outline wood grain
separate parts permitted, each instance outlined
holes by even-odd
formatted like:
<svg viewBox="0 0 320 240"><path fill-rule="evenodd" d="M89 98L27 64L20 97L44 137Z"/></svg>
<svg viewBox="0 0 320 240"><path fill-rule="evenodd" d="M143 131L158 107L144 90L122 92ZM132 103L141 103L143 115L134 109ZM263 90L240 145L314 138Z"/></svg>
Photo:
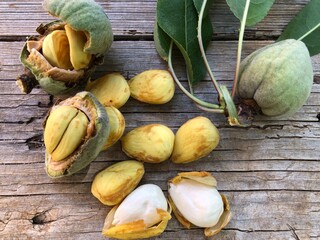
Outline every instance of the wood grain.
<svg viewBox="0 0 320 240"><path fill-rule="evenodd" d="M152 38L154 20L156 11L156 0L131 1L129 0L112 0L108 1L102 0L98 0L105 10L109 17L113 27L114 34L119 38L138 38L145 37ZM3 24L0 27L0 31L3 39L14 39L14 37L20 37L31 34L35 34L35 28L42 22L47 22L55 19L47 14L42 8L40 0L13 0L9 1L2 1L0 4L0 20ZM287 24L309 0L296 0L289 3L287 0L277 0L266 19L257 25L246 30L246 38L257 39L276 38ZM214 37L218 39L237 39L239 24L237 20L232 14L224 0L216 0L212 9L211 14L215 32Z"/></svg>
<svg viewBox="0 0 320 240"><path fill-rule="evenodd" d="M224 116L205 112L199 109L177 88L174 99L167 104L158 106L145 104L131 98L121 110L126 120L126 133L138 126L151 123L164 123L175 132L188 119L201 115L208 117L215 123L220 132L221 140L217 148L206 157L196 162L184 165L174 164L169 161L158 164L145 164L146 172L141 183L154 183L159 185L167 195L167 181L181 171L210 171L218 181L218 189L229 199L233 215L232 221L220 234L209 239L229 240L234 239L272 239L277 240L320 239L320 100L320 55L312 58L315 76L311 95L305 105L291 118L271 119L260 116L255 118L251 126L244 128L229 127ZM42 11L41 0L12 0L0 2L0 83L1 87L0 102L0 239L105 239L101 234L103 223L109 209L92 196L90 192L91 183L96 173L116 162L129 159L122 151L120 142L100 154L90 166L73 176L56 180L49 179L44 170L44 151L42 122L49 109L57 100L40 89L34 89L30 95L21 94L15 83L16 77L24 70L18 58L26 37L35 33L35 28L42 22L47 22L55 19ZM99 0L111 20L115 37L115 42L105 58L104 64L99 67L93 77L97 78L109 72L120 72L128 80L139 72L149 69L167 69L166 63L157 55L152 39L156 0L142 0L138 1L122 0L105 1ZM215 75L219 82L231 88L235 65L235 56L237 48L237 36L239 24L223 0L216 0L213 8L210 12L215 29L214 38L208 49L208 58ZM257 49L273 42L291 19L308 1L304 0L277 0L266 19L257 25L246 30L243 57ZM173 217L164 233L152 239L206 239L203 234L203 229L195 228L186 231ZM195 88L196 95L208 101L214 102L217 97L210 80L206 79ZM185 85L186 79L182 61L179 57L175 60L178 75Z"/></svg>

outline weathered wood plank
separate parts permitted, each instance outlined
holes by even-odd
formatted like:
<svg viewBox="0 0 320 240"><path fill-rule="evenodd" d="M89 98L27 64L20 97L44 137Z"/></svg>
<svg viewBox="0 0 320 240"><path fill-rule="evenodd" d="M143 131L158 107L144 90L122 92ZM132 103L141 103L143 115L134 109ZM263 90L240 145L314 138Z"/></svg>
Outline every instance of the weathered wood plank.
<svg viewBox="0 0 320 240"><path fill-rule="evenodd" d="M128 121L129 126L136 123L144 113L146 119L144 120L148 122L157 121L161 121L170 125L170 117L177 117L177 119L185 118L189 118L196 115L205 114L212 117L215 122L220 125L221 124L226 123L225 116L218 114L209 114L199 109L183 95L176 94L175 98L172 102L160 107L150 106L145 104L141 104L135 101L129 101L128 105L124 106L121 110L123 114L128 114L132 113L132 120ZM19 105L14 108L0 108L0 118L2 123L27 123L36 118L44 118L48 110L48 106L45 106ZM285 121L285 120L309 122L314 122L319 121L317 117L319 110L316 105L306 105L299 110L296 114L289 118L279 118L278 122L281 120ZM177 100L181 100L187 105L186 107L187 113L182 112ZM256 121L260 121L267 120L267 118L262 116L257 116ZM277 122L277 120L270 120L270 122ZM315 98L319 99L319 95ZM154 112L154 115L149 114ZM41 105L42 102L38 103Z"/></svg>
<svg viewBox="0 0 320 240"><path fill-rule="evenodd" d="M221 140L225 142L226 148L220 146L206 158L207 159L196 163L190 163L183 167L189 170L193 168L202 169L210 169L215 170L216 164L221 165L218 169L223 172L225 161L250 161L248 162L241 162L238 168L236 163L230 165L229 171L248 168L248 171L272 169L273 170L282 170L295 165L296 161L301 168L301 171L311 171L311 168L318 166L316 161L319 160L319 156L318 151L319 141L314 139L307 141L291 142L287 139L286 144L296 146L297 149L289 149L285 147L273 149L272 146L275 147L272 140L267 141L247 140L237 140L240 141L244 141L241 147L234 149L232 147L236 140ZM1 142L1 163L9 166L11 164L40 163L44 161L44 151L41 131L38 136L34 136L27 140L5 140ZM100 154L96 161L119 161L129 159L121 151L120 143L107 151ZM312 142L313 146L307 147L303 149L298 148L298 146L307 144ZM281 163L288 162L281 167L277 164L274 163L278 161ZM261 165L255 165L255 161L259 161ZM256 150L253 146L257 146L257 144L261 144ZM253 148L248 149L247 145L252 145ZM39 171L42 171L42 167L39 167ZM316 168L313 170L317 171L320 169ZM266 168L261 168L264 164ZM11 170L14 171L14 165ZM221 135L223 135L223 131L221 131ZM263 147L265 144L266 148Z"/></svg>
<svg viewBox="0 0 320 240"><path fill-rule="evenodd" d="M110 50L106 55L105 59L105 63L97 68L96 78L108 72L119 71L128 79L141 71L148 69L161 68L167 68L165 62L158 56L153 41L115 41ZM207 53L208 60L217 80L222 81L229 81L233 80L236 61L237 41L212 41L208 48ZM20 52L25 42L0 42L0 81L16 79L17 76L23 72L23 68L19 60ZM253 51L266 45L272 43L272 41L244 41L243 56L244 57L253 52ZM320 56L318 55L312 58L315 75L320 75ZM177 75L183 80L185 80L184 68L180 67L177 68ZM177 66L178 66L182 63L181 59L177 59Z"/></svg>
<svg viewBox="0 0 320 240"><path fill-rule="evenodd" d="M153 165L146 164L146 172L142 183L152 182L160 186L163 190L167 189L166 181L174 177L178 171L190 171L195 170L212 172L219 182L218 188L223 191L278 191L282 190L295 191L309 191L320 192L320 171L287 170L274 170L268 171L260 170L256 171L249 168L243 171L236 171L234 167L237 165L220 162L220 169L215 169L219 162L207 161L203 160L201 164L189 164L189 166L175 165L169 162L151 166ZM55 180L48 179L47 175L45 174L43 161L42 163L24 164L19 164L0 166L3 173L0 177L3 189L1 193L2 196L12 196L56 194L86 193L96 173L108 165L96 162L92 164L90 168L72 177ZM9 184L5 181L9 176L11 180ZM319 164L315 163L312 165L319 169ZM265 168L268 161L264 161ZM15 168L15 173L10 169ZM255 164L253 160L250 164Z"/></svg>
<svg viewBox="0 0 320 240"><path fill-rule="evenodd" d="M108 15L112 24L113 30L115 35L121 37L135 37L143 36L152 37L156 8L156 0L133 1L123 0L112 0L108 1L98 0ZM42 8L41 4L42 0L33 1L21 0L17 1L2 1L0 4L0 27L1 37L5 39L15 37L33 35L37 26L43 22L49 22L55 19L47 14ZM249 28L246 32L246 37L255 39L272 38L277 37L288 23L308 1L306 0L294 0L289 3L285 0L277 0L266 19L254 27ZM215 38L224 39L232 38L236 40L239 26L239 21L233 16L224 0L216 0L211 13L211 18L214 26L215 34Z"/></svg>
<svg viewBox="0 0 320 240"><path fill-rule="evenodd" d="M43 92L39 93L35 93L29 94L22 94L18 91L16 94L10 93L12 94L3 93L0 97L0 108L16 108L20 106L50 107L55 102L59 99L58 98L54 98ZM171 108L180 103L185 102L187 107L194 108L190 100L177 88L175 94L174 98L170 104L160 106L147 104L140 102L131 98L121 110L121 111L126 112L131 109L135 106L151 110L153 108L159 111L163 111L170 106L170 110L174 110ZM214 103L217 98L216 90L208 88L212 87L212 83L203 82L196 88L195 93L196 96L206 101ZM312 93L307 101L306 100L305 106L317 106L319 99L319 92L317 91L318 83L313 85ZM18 87L15 85L14 81L6 82L0 82L3 92L9 91L15 89L19 91Z"/></svg>
<svg viewBox="0 0 320 240"><path fill-rule="evenodd" d="M254 121L250 127L244 128L230 128L226 123L224 116L215 115L199 111L200 112L179 113L181 112L167 112L160 108L157 112L157 114L150 114L151 112L136 113L122 112L126 120L126 131L130 131L134 127L150 123L162 123L175 130L180 126L188 119L201 115L209 117L223 133L222 139L232 139L240 141L246 139L259 140L270 139L276 141L285 138L289 138L304 139L302 138L316 139L319 135L318 121L303 122L297 121L293 123L292 121L275 121L271 122L266 120L262 121ZM34 132L32 136L38 135L42 130L42 123L44 118L41 114L39 117L33 116L27 121L23 121L23 118L13 120L10 122L1 122L0 127L0 140L26 140L29 138L19 137L15 137L22 133L31 134ZM46 109L42 114L46 115ZM175 121L171 120L175 117ZM142 121L138 119L143 118ZM0 113L4 113L1 110Z"/></svg>
<svg viewBox="0 0 320 240"><path fill-rule="evenodd" d="M216 240L245 239L263 239L284 240L282 239L291 240L296 240L298 235L300 239L313 240L318 240L318 234L311 235L310 231L304 230L290 230L290 229L283 231L246 231L230 229L221 231L217 237L212 237L209 239ZM42 240L42 239L46 240L63 239L70 239L85 240L89 239L102 240L107 238L102 237L101 231L96 232L92 231L88 232L80 231L82 232L64 233L45 233L41 232L37 235L37 239ZM196 239L198 240L207 239L200 231L192 229L190 230L182 230L178 229L176 230L167 231L160 236L153 238L148 238L152 240L161 239L181 240L183 239L192 240ZM18 238L22 240L29 239L30 234L23 234L7 234L2 237L7 238L5 237L13 238ZM44 226L39 228L44 229Z"/></svg>
<svg viewBox="0 0 320 240"><path fill-rule="evenodd" d="M209 156L193 163L181 165L166 161L160 164L145 164L146 173L141 183L156 183L167 193L167 181L181 171L210 171L217 178L219 190L227 196L230 202L233 214L233 219L224 231L212 239L228 240L233 239L310 239L315 240L320 238L319 214L320 210L320 130L319 126L320 100L320 55L312 58L316 78L311 95L304 107L292 117L278 120L257 117L251 126L246 128L234 128L227 125L224 116L203 112L197 108L177 89L175 97L170 103L159 106L144 104L132 99L121 109L125 117L127 126L126 132L140 125L156 122L166 124L174 131L188 119L200 115L208 116L218 127L221 137L220 145ZM35 33L35 28L41 23L55 19L42 11L41 0L13 0L0 2L0 172L0 239L107 239L101 236L103 222L109 208L102 205L90 194L91 183L96 173L111 164L128 158L121 150L120 142L100 154L96 160L87 168L71 177L55 180L48 178L44 169L44 151L42 122L48 110L55 100L39 88L28 95L21 94L15 83L15 78L24 70L19 61L20 51L25 41L25 37ZM94 78L109 72L118 71L128 79L146 69L167 68L165 62L160 59L154 48L152 37L156 0L112 0L108 1L98 0L110 17L116 40L105 58L105 63L98 68ZM208 59L218 81L230 88L234 74L237 45L236 41L239 24L228 8L224 0L217 0L210 13L215 29L214 38L208 50ZM266 19L257 25L246 30L243 57L276 39L289 21L309 1L305 0L284 1L277 0ZM184 230L174 217L163 234L153 239L205 239L201 229ZM195 93L204 100L213 100L217 97L209 80L206 79L195 88ZM178 75L185 84L186 78L181 58L175 59Z"/></svg>
<svg viewBox="0 0 320 240"><path fill-rule="evenodd" d="M166 68L165 63L157 56L153 42L129 42L122 41L115 42L111 50L106 57L105 65L99 67L95 77L98 77L108 72L119 71L128 79L140 72L147 69ZM3 43L0 42L0 46L5 50L0 55L0 59L6 59L5 63L0 62L0 78L3 88L2 94L15 94L20 94L14 80L19 73L23 71L23 68L19 62L18 57L22 44L21 42ZM230 87L232 81L234 68L228 64L224 64L227 57L231 63L236 49L235 42L214 42L209 49L209 60L214 66L213 70L220 81ZM311 96L305 107L292 118L289 120L300 120L317 121L317 115L320 111L319 107L316 106L319 101L320 85L315 81ZM216 99L216 95L210 93L214 91L210 82L205 81L196 88L196 94L203 99ZM169 108L171 112L180 108L180 101L187 102L187 106L190 106L189 111L198 111L190 102L186 97L181 94L180 90L177 90L176 99L170 103L166 105L164 109ZM133 101L129 101L127 106L123 107L122 111L127 112L135 105L135 111L162 111L157 108ZM244 56L256 49L268 43L264 42L246 42L245 47ZM313 59L315 74L319 74L320 70L320 57L316 55ZM4 121L10 121L5 116L7 111L3 109L4 113L2 113L3 117L0 118ZM35 89L34 94L45 94L43 91ZM47 99L44 103L39 101L40 106L46 105ZM136 55L143 49L144 54ZM30 95L32 100L37 95ZM29 118L22 120L27 122ZM3 99L7 97L3 95ZM22 109L20 112L24 112Z"/></svg>
<svg viewBox="0 0 320 240"><path fill-rule="evenodd" d="M292 235L292 229L296 229L297 233L301 236L311 236L319 231L319 224L314 224L310 225L309 221L317 222L318 218L318 213L319 209L313 207L315 202L319 202L319 193L311 192L299 192L281 191L259 192L229 192L225 193L228 197L234 209L234 217L226 229L214 239L233 239L233 237L245 237L238 239L243 239L261 236L272 236L279 240L281 236L285 239L291 239ZM10 210L10 213L3 215L3 220L0 226L2 236L15 236L15 228L18 224L22 234L16 234L16 236L59 237L72 237L72 233L79 234L90 234L100 239L103 222L109 208L103 206L89 194L71 194L64 194L46 195L45 206L43 195L39 195L29 196L30 202L27 209L20 203L24 196L19 197L17 196L5 198L1 200L0 209ZM167 231L158 239L168 239L184 237L188 239L204 239L201 229L183 230L177 221L174 218L169 222ZM301 198L304 198L304 204L299 203ZM292 200L286 203L286 199ZM13 210L11 206L17 206ZM89 185L86 190L89 191ZM61 225L64 226L62 231ZM298 214L299 218L295 218Z"/></svg>

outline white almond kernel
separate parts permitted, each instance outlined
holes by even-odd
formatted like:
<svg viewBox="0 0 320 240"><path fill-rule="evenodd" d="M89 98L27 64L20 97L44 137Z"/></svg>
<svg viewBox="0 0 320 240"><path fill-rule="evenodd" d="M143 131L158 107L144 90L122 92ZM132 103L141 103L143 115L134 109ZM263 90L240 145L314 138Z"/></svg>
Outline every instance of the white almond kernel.
<svg viewBox="0 0 320 240"><path fill-rule="evenodd" d="M182 179L178 184L170 183L169 193L172 200L179 211L183 217L196 226L201 227L210 227L215 226L218 222L224 210L224 205L221 196L215 187L210 186L188 179Z"/></svg>
<svg viewBox="0 0 320 240"><path fill-rule="evenodd" d="M143 220L147 227L153 226L161 221L161 218L157 212L157 209L162 209L167 211L167 201L161 189L157 185L151 184L142 185L129 194L123 201L116 210L112 224L115 225L120 225L133 222L139 220Z"/></svg>

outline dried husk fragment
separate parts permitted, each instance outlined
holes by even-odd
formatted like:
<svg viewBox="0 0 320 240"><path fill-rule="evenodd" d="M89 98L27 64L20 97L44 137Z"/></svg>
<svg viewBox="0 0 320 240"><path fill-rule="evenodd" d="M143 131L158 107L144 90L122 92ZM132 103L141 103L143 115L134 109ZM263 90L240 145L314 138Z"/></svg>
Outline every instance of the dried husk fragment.
<svg viewBox="0 0 320 240"><path fill-rule="evenodd" d="M180 223L186 228L190 229L193 225L183 214L178 208L180 207L175 204L172 198L170 188L172 184L177 185L182 182L187 180L188 181L193 181L202 185L206 185L208 187L216 189L217 183L215 179L210 173L206 172L182 172L175 177L169 181L169 200L171 207L172 205L172 210L174 214ZM223 211L219 218L214 226L205 227L204 232L205 236L209 237L214 235L220 232L230 221L232 216L229 203L227 199L224 195L220 194L223 204ZM197 207L202 208L203 206L200 201L204 201L204 196L200 196L198 195L194 196L194 200L191 199L195 193L189 192L184 192L185 199L181 199L180 204L181 201L186 202L193 201L194 206L199 206ZM202 221L206 221L205 216L200 215L197 219L202 219ZM191 204L188 209L194 216L198 212L191 212L194 210L190 208ZM205 211L203 212L207 212L210 210L201 209ZM186 188L190 191L191 188ZM213 201L212 204L216 204Z"/></svg>
<svg viewBox="0 0 320 240"><path fill-rule="evenodd" d="M105 143L109 133L108 117L105 109L91 93L87 92L81 92L76 95L65 100L52 107L44 123L45 145L49 147L46 150L46 156L45 160L46 166L46 171L49 176L54 178L57 177L67 176L77 172L89 165L97 156ZM74 108L76 113L77 112L81 113L81 117L75 125L70 127L70 121L74 118L64 119L70 115L68 110L67 115L59 120L59 116L63 116L63 114L55 114L56 111L60 112L64 112L67 108ZM67 139L63 145L59 150L59 157L57 158L52 154L53 149L57 148L54 142L58 142L62 145L64 136ZM81 125L82 130L85 122L86 127L82 133L79 133L78 125ZM74 145L75 150L70 152L70 144ZM54 119L50 119L51 113Z"/></svg>
<svg viewBox="0 0 320 240"><path fill-rule="evenodd" d="M114 164L99 172L95 177L92 183L91 188L91 193L101 202L106 205L111 206L118 204L131 192L136 188L143 176L145 171L144 168L143 163L133 160L128 160L120 162Z"/></svg>

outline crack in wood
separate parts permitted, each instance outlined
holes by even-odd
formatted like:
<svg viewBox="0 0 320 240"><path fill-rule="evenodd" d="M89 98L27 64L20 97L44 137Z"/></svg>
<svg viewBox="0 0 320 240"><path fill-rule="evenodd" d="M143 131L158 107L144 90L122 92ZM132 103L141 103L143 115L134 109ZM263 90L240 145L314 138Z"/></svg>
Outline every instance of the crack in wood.
<svg viewBox="0 0 320 240"><path fill-rule="evenodd" d="M231 228L225 228L222 230L229 231L237 231L247 233L262 232L260 233L276 232L288 232L292 230L280 229L247 229Z"/></svg>
<svg viewBox="0 0 320 240"><path fill-rule="evenodd" d="M11 217L11 213L5 213L4 219L1 220L0 218L0 232L4 231L11 220L10 217Z"/></svg>
<svg viewBox="0 0 320 240"><path fill-rule="evenodd" d="M25 143L26 143L30 151L31 150L36 150L43 147L44 146L43 139L43 134L38 134L30 138L26 139Z"/></svg>
<svg viewBox="0 0 320 240"><path fill-rule="evenodd" d="M0 42L24 42L26 41L26 37L28 36L22 35L17 35L13 36L0 36Z"/></svg>
<svg viewBox="0 0 320 240"><path fill-rule="evenodd" d="M277 140L282 139L286 139L284 138L289 139L302 139L305 137L299 136L281 136L278 134L275 135L277 136L266 136L265 139L275 139Z"/></svg>
<svg viewBox="0 0 320 240"><path fill-rule="evenodd" d="M30 124L36 120L36 119L40 119L35 117L30 117L30 119L25 122L22 123L25 124L23 123L27 124Z"/></svg>
<svg viewBox="0 0 320 240"><path fill-rule="evenodd" d="M294 189L248 189L241 190L237 189L224 189L220 188L221 193L229 193L233 194L240 193L267 193L265 194L272 193L280 192L285 193L312 193L316 194L320 193L320 190L316 190ZM52 195L49 193L29 193L27 194L17 193L15 194L2 194L1 193L0 198L5 198L12 197L16 198L35 197L43 197L45 198ZM77 195L82 196L80 195L87 196L88 192L83 191L83 192L80 191L76 193L72 192L64 192L58 193L55 195L66 196L73 196ZM71 184L72 183L65 182L59 183L60 185L66 184L67 186ZM73 182L74 185L78 184L80 185L85 183L79 182ZM167 190L163 187L161 187L165 194L167 194ZM87 183L89 187L90 185L91 187L91 183ZM51 184L45 184L45 186L49 186ZM44 186L44 184L41 185Z"/></svg>
<svg viewBox="0 0 320 240"><path fill-rule="evenodd" d="M269 124L262 126L256 126L258 125L251 126L251 128L255 128L264 130L268 129L275 130L283 130L285 126L286 125L284 125Z"/></svg>
<svg viewBox="0 0 320 240"><path fill-rule="evenodd" d="M300 239L296 232L296 229L294 228L289 224L287 224L287 225L293 236L296 240L300 240Z"/></svg>
<svg viewBox="0 0 320 240"><path fill-rule="evenodd" d="M247 189L243 190L235 189L226 190L224 189L220 189L221 192L230 193L235 193L240 192L238 193L255 192L289 192L305 192L316 193L320 193L320 190L315 190L297 189L270 189L264 189L261 188L257 189Z"/></svg>
<svg viewBox="0 0 320 240"><path fill-rule="evenodd" d="M303 128L309 129L313 126L305 124L303 125L299 125L293 124L292 127L300 129L305 129Z"/></svg>

